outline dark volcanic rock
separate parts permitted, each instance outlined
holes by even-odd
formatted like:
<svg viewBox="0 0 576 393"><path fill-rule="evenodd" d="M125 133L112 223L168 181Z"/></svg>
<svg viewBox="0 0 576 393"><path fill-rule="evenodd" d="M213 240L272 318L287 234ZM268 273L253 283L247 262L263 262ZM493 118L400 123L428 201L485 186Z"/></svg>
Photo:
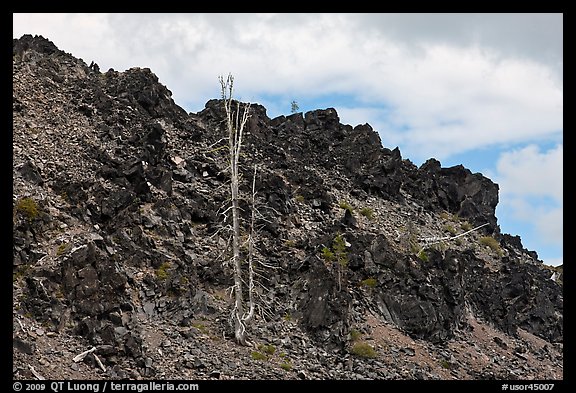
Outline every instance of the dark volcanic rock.
<svg viewBox="0 0 576 393"><path fill-rule="evenodd" d="M460 165L449 168L440 168L440 162L434 159L428 159L418 170L418 176L414 181L405 185L406 189L415 197L420 200L425 208L435 210L446 210L468 219L478 226L489 222L488 231L490 234L498 229L495 210L498 201L498 185L478 173L474 174L467 169Z"/></svg>
<svg viewBox="0 0 576 393"><path fill-rule="evenodd" d="M24 179L38 186L42 186L44 182L39 169L32 161L28 161L18 168L18 170Z"/></svg>
<svg viewBox="0 0 576 393"><path fill-rule="evenodd" d="M324 265L320 260L314 258L310 261L311 268L308 274L308 283L309 287L304 296L301 304L302 316L302 323L305 329L309 331L314 338L326 344L341 344L349 329L348 323L351 303L351 298L349 294L339 289L337 281L329 279L331 276Z"/></svg>
<svg viewBox="0 0 576 393"><path fill-rule="evenodd" d="M18 338L14 338L13 341L13 346L20 351L28 355L34 353L34 347L33 345Z"/></svg>
<svg viewBox="0 0 576 393"><path fill-rule="evenodd" d="M536 334L553 342L562 341L563 333L563 300L559 285L555 282L547 278L546 273L534 265L528 264L509 263L499 272L495 274L484 271L479 276L477 268L473 278L469 280L467 289L474 304L485 318L492 321L504 331L510 334L515 335L519 327ZM470 260L473 266L478 266L479 261Z"/></svg>
<svg viewBox="0 0 576 393"><path fill-rule="evenodd" d="M13 39L13 52L14 56L18 56L22 57L26 53L32 54L36 53L40 55L44 54L46 55L50 55L54 53L60 52L58 48L49 40L41 36L33 36L28 34L23 36L19 39Z"/></svg>

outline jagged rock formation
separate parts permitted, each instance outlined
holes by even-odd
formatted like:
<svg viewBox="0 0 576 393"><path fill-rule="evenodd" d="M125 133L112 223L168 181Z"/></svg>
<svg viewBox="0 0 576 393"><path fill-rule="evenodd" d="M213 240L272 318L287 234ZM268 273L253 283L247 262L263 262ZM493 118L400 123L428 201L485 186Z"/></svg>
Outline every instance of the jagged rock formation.
<svg viewBox="0 0 576 393"><path fill-rule="evenodd" d="M377 133L368 125L342 125L334 108L268 119L265 108L252 103L243 174L250 179L254 162L259 163L257 205L261 215L257 258L263 262L258 315L250 334L258 348L236 347L230 336L228 287L232 284L231 269L226 262L227 235L219 230L227 197L226 153L218 142L225 136L222 101L212 99L200 113L187 113L171 99L171 93L148 68L104 72L56 48L48 39L26 35L13 42L13 277L15 378L31 378L28 363L52 378L345 378L418 379L562 378L563 306L562 289L533 251L524 250L519 237L500 233L495 214L499 187L489 179L460 166L445 168L434 158L419 167L402 158L399 150L384 148ZM340 271L322 250L331 248L338 234L345 240L347 265ZM485 223L482 228L456 240L427 247L425 240L463 232ZM79 365L70 359L94 345L103 370L91 354ZM376 348L376 358L364 357L354 349L359 342ZM245 203L243 214L248 217L252 207ZM263 361L253 354L263 352Z"/></svg>

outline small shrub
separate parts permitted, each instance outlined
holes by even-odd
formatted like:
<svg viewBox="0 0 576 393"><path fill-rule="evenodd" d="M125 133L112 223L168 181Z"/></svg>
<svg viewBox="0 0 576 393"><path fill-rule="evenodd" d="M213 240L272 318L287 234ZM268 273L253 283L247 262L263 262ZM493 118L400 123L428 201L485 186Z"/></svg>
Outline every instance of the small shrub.
<svg viewBox="0 0 576 393"><path fill-rule="evenodd" d="M57 299L64 299L65 297L62 286L60 286L55 292L54 294Z"/></svg>
<svg viewBox="0 0 576 393"><path fill-rule="evenodd" d="M362 335L359 331L355 329L351 329L350 333L350 337L352 341L356 341L360 339Z"/></svg>
<svg viewBox="0 0 576 393"><path fill-rule="evenodd" d="M451 369L451 367L450 363L446 360L442 360L441 362L441 366L445 369Z"/></svg>
<svg viewBox="0 0 576 393"><path fill-rule="evenodd" d="M260 344L258 347L259 350L269 355L273 355L275 352L276 348L272 345L270 345Z"/></svg>
<svg viewBox="0 0 576 393"><path fill-rule="evenodd" d="M27 197L21 199L17 202L16 209L19 212L24 215L29 222L33 220L38 217L39 213L38 204L31 198Z"/></svg>
<svg viewBox="0 0 576 393"><path fill-rule="evenodd" d="M426 262L429 260L428 256L424 249L422 249L418 252L417 256L421 261Z"/></svg>
<svg viewBox="0 0 576 393"><path fill-rule="evenodd" d="M347 267L349 259L346 249L346 242L343 237L339 232L334 239L332 246L332 250L327 247L323 247L322 252L323 257L325 261L325 264L330 270L335 263L336 265L338 277L338 287L341 291L341 286L343 271L343 269Z"/></svg>
<svg viewBox="0 0 576 393"><path fill-rule="evenodd" d="M374 210L369 207L365 207L360 210L360 214L365 217L371 220L374 218Z"/></svg>
<svg viewBox="0 0 576 393"><path fill-rule="evenodd" d="M464 231L468 231L472 229L472 225L468 222L466 221L462 223L461 222L461 227Z"/></svg>
<svg viewBox="0 0 576 393"><path fill-rule="evenodd" d="M333 261L335 257L333 252L327 247L323 247L322 251L322 255L324 259L328 262L329 262Z"/></svg>
<svg viewBox="0 0 576 393"><path fill-rule="evenodd" d="M291 239L287 239L289 240L285 240L284 243L285 246L290 248L294 248L296 245L296 241Z"/></svg>
<svg viewBox="0 0 576 393"><path fill-rule="evenodd" d="M449 224L445 224L443 227L443 229L444 231L449 233L453 236L455 236L457 232L455 228L451 225Z"/></svg>
<svg viewBox="0 0 576 393"><path fill-rule="evenodd" d="M377 283L377 280L374 278L368 278L360 282L361 286L372 288L376 287Z"/></svg>
<svg viewBox="0 0 576 393"><path fill-rule="evenodd" d="M296 195L295 198L296 202L301 203L302 203L306 200L305 199L303 195Z"/></svg>
<svg viewBox="0 0 576 393"><path fill-rule="evenodd" d="M64 243L60 244L56 252L56 255L59 256L63 255L67 250L68 246L68 244L67 243Z"/></svg>
<svg viewBox="0 0 576 393"><path fill-rule="evenodd" d="M158 269L156 269L156 276L161 280L166 280L168 277L168 271L166 271L170 268L170 264L167 260L166 262L162 263Z"/></svg>
<svg viewBox="0 0 576 393"><path fill-rule="evenodd" d="M376 352L373 347L368 344L364 342L360 342L353 345L351 349L350 353L358 357L367 358L374 358L377 356Z"/></svg>
<svg viewBox="0 0 576 393"><path fill-rule="evenodd" d="M291 106L291 113L296 113L299 109L299 104L298 106L297 101L293 100L292 99Z"/></svg>
<svg viewBox="0 0 576 393"><path fill-rule="evenodd" d="M348 202L344 201L340 201L339 203L339 207L345 210L347 210L352 214L354 209L353 208Z"/></svg>
<svg viewBox="0 0 576 393"><path fill-rule="evenodd" d="M252 351L251 354L251 356L253 360L262 361L267 360L267 356L264 354L260 352L256 351Z"/></svg>
<svg viewBox="0 0 576 393"><path fill-rule="evenodd" d="M280 367L286 371L291 371L293 367L291 363L289 362L284 362L280 364Z"/></svg>
<svg viewBox="0 0 576 393"><path fill-rule="evenodd" d="M449 220L453 217L448 212L444 211L440 213L440 217L445 220Z"/></svg>
<svg viewBox="0 0 576 393"><path fill-rule="evenodd" d="M502 255L502 250L498 241L492 237L490 236L484 236L479 239L480 244L487 246L495 252L500 256Z"/></svg>
<svg viewBox="0 0 576 393"><path fill-rule="evenodd" d="M14 272L13 273L13 282L16 282L20 280L26 276L29 270L30 266L31 265L24 264L26 265L22 265Z"/></svg>
<svg viewBox="0 0 576 393"><path fill-rule="evenodd" d="M166 292L166 295L171 298L176 298L182 295L184 291L181 287L175 286L177 287L171 286L173 287L168 288Z"/></svg>
<svg viewBox="0 0 576 393"><path fill-rule="evenodd" d="M347 266L348 262L349 262L348 255L346 251L346 244L340 232L334 239L332 249L337 262L343 267Z"/></svg>
<svg viewBox="0 0 576 393"><path fill-rule="evenodd" d="M197 329L202 333L204 334L208 334L209 332L209 331L208 327L204 324L200 323L193 323L192 326L193 327Z"/></svg>
<svg viewBox="0 0 576 393"><path fill-rule="evenodd" d="M411 253L417 254L421 251L422 251L421 247L419 245L416 241L411 240L409 243Z"/></svg>
<svg viewBox="0 0 576 393"><path fill-rule="evenodd" d="M66 191L62 191L60 194L61 199L65 202L68 203L70 202L70 199L67 192Z"/></svg>
<svg viewBox="0 0 576 393"><path fill-rule="evenodd" d="M440 252L444 252L448 249L448 245L444 242L439 242L433 245L430 247ZM455 243L456 242L460 239L458 238L459 239L455 239Z"/></svg>

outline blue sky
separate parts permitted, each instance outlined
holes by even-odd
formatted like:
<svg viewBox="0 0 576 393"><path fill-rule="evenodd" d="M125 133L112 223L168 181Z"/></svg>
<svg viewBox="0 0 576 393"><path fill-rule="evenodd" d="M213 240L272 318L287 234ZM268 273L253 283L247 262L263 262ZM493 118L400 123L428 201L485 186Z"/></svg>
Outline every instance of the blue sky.
<svg viewBox="0 0 576 393"><path fill-rule="evenodd" d="M290 113L292 100L297 101L301 111L335 107L343 123L353 125L368 123L378 132L385 147L399 147L403 157L419 165L432 156L439 159L444 167L462 164L473 172L480 172L500 185L500 196L497 215L502 232L521 236L525 248L537 251L544 263L557 265L563 262L563 14L419 14L14 14L13 37L17 38L24 34L39 34L51 40L61 49L89 63L95 61L103 72L111 68L120 71L133 67L149 67L172 92L175 102L190 112L200 111L208 99L220 97L219 75L234 74L236 98L265 105L270 117Z"/></svg>

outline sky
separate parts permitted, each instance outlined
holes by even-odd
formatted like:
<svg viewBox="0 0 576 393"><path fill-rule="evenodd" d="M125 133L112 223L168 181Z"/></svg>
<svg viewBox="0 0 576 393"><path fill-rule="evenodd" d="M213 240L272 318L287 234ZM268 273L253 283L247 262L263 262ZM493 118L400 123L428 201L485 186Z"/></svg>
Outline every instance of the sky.
<svg viewBox="0 0 576 393"><path fill-rule="evenodd" d="M538 13L360 14L297 14L108 14L13 14L13 38L26 34L41 35L55 43L58 48L90 63L96 62L103 73L110 68L120 72L133 67L150 68L173 94L175 102L189 112L199 112L209 99L220 98L219 75L234 74L235 97L243 101L262 104L270 118L291 113L291 102L296 101L301 112L335 107L343 124L369 124L379 133L383 146L392 149L399 146L402 156L419 166L431 157L440 160L443 168L461 164L473 172L480 172L499 185L499 202L496 212L501 232L521 236L524 247L537 252L544 264L555 265L563 264L563 15Z"/></svg>

